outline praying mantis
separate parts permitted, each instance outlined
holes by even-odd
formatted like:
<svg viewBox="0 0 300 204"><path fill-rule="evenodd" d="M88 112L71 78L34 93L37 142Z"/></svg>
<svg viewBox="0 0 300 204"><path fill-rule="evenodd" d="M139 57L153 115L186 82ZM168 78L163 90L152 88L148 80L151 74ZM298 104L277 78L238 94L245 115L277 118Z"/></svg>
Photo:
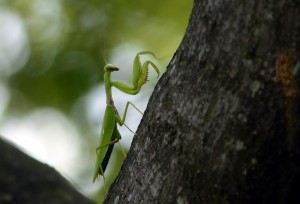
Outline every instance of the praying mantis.
<svg viewBox="0 0 300 204"><path fill-rule="evenodd" d="M128 106L131 105L142 114L143 114L135 105L128 101L126 104L125 110L122 119L119 114L114 104L112 96L112 86L123 92L127 94L134 95L138 94L141 88L147 81L149 65L154 68L159 78L160 72L158 68L152 61L148 60L141 64L140 59L140 55L150 55L156 58L153 52L147 51L140 51L135 57L133 65L132 85L126 84L122 82L116 81L111 81L111 73L115 71L119 71L118 67L111 64L106 64L104 68L104 80L106 96L106 106L99 144L96 150L97 158L94 171L93 178L93 183L99 175L104 177L104 172L106 168L115 144L121 139L121 136L117 125L124 125L132 132L126 125L125 122Z"/></svg>

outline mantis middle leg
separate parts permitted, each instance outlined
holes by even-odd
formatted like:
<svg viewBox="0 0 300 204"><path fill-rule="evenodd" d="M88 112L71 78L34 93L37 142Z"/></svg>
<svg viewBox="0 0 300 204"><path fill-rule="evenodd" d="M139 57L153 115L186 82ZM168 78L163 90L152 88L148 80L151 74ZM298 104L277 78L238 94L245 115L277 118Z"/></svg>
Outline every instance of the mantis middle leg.
<svg viewBox="0 0 300 204"><path fill-rule="evenodd" d="M130 105L134 108L140 113L143 115L142 111L139 110L132 102L128 101L126 104L126 106L123 114L123 118L121 120L121 118L118 114L118 117L116 117L116 121L120 126L125 125L127 129L133 133L134 134L136 133L132 131L125 123L127 113L129 105Z"/></svg>

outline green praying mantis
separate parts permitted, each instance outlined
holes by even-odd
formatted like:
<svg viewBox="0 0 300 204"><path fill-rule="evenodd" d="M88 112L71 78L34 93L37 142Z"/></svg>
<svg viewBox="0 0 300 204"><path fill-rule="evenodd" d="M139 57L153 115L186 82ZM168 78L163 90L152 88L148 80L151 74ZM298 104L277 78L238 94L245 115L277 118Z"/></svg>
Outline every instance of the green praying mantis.
<svg viewBox="0 0 300 204"><path fill-rule="evenodd" d="M119 114L114 104L112 96L112 87L114 87L125 93L132 95L135 95L139 93L141 88L147 81L149 66L150 65L154 68L159 78L160 72L158 68L152 61L148 60L141 64L140 59L140 55L150 55L156 58L153 52L147 51L140 51L135 57L133 65L132 86L118 81L111 81L111 73L120 69L112 64L106 64L104 68L104 79L106 95L106 106L99 144L96 150L97 158L94 172L93 177L93 183L99 175L104 177L104 172L106 168L115 144L121 139L121 136L117 125L124 125L132 132L126 125L125 122L128 106L131 105L142 114L142 113L135 105L128 101L126 104L125 110L122 119Z"/></svg>

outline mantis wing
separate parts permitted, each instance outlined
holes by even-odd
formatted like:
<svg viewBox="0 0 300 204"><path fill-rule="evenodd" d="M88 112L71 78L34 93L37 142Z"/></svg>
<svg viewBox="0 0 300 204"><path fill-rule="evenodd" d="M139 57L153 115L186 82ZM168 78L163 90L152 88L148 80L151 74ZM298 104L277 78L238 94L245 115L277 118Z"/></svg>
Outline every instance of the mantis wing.
<svg viewBox="0 0 300 204"><path fill-rule="evenodd" d="M117 141L121 139L121 136L117 128L117 124L116 123L114 129L111 139L111 144L110 144L103 160L101 164L102 170L104 173L107 166L109 160L112 152L113 151L114 143L115 145L114 141Z"/></svg>
<svg viewBox="0 0 300 204"><path fill-rule="evenodd" d="M98 175L102 175L103 177L103 171L101 165L104 159L110 143L112 139L114 130L116 125L115 114L115 112L112 106L107 104L104 116L103 126L102 127L101 134L100 138L99 145L96 151L97 155L97 159L93 177L93 182L95 181Z"/></svg>

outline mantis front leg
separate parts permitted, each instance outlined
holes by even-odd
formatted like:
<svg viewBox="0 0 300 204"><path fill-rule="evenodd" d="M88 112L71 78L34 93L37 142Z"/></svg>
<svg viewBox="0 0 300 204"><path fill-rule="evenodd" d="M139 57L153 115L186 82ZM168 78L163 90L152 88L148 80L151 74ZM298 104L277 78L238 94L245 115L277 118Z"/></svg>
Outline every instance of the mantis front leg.
<svg viewBox="0 0 300 204"><path fill-rule="evenodd" d="M147 81L149 66L150 65L152 66L159 76L160 72L158 68L152 61L148 60L143 63L143 65L141 65L140 60L140 55L149 54L155 57L154 53L153 53L149 51L142 51L137 54L134 60L133 68L132 85L130 85L117 81L113 81L112 80L111 85L115 87L121 91L128 94L135 95L139 92L141 88Z"/></svg>

